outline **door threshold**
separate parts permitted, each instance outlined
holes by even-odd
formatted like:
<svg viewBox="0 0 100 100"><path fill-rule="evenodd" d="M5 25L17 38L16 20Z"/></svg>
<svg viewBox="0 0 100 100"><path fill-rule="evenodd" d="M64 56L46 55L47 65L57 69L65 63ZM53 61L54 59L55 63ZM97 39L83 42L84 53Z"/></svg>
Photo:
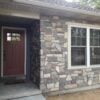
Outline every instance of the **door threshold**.
<svg viewBox="0 0 100 100"><path fill-rule="evenodd" d="M26 79L26 77L24 76L6 76L8 77L3 77L3 79L2 79L4 84L6 85L10 85L15 84L25 83Z"/></svg>
<svg viewBox="0 0 100 100"><path fill-rule="evenodd" d="M26 76L24 75L10 75L6 76L3 76L3 79L26 79Z"/></svg>

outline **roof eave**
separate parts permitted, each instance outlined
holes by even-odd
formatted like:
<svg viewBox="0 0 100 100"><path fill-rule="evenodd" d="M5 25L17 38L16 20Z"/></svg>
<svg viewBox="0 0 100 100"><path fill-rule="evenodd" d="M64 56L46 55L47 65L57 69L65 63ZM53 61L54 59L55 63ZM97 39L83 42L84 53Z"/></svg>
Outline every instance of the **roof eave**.
<svg viewBox="0 0 100 100"><path fill-rule="evenodd" d="M51 6L51 4L38 1L34 0L35 1L21 0L13 0L16 2L20 3L34 5L32 6L37 6L44 9L45 7L45 9L50 8L48 9L53 9L61 11L70 12L78 13L87 15L100 17L100 13L96 12L90 11L85 10L76 8L68 7L61 6L59 7L60 6L56 4L52 4Z"/></svg>

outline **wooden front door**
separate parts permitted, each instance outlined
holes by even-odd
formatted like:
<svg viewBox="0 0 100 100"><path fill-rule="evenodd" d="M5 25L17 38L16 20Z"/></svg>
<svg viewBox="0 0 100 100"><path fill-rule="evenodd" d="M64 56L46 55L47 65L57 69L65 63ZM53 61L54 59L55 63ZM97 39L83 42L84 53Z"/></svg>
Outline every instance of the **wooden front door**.
<svg viewBox="0 0 100 100"><path fill-rule="evenodd" d="M15 76L24 75L24 61L25 55L24 55L25 53L25 49L24 51L25 47L25 31L21 29L9 28L3 28L3 76Z"/></svg>

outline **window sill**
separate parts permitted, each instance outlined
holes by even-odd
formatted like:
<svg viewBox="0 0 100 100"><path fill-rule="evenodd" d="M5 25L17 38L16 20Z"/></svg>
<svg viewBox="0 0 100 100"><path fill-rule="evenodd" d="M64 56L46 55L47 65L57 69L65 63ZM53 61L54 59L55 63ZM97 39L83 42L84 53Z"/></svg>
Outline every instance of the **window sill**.
<svg viewBox="0 0 100 100"><path fill-rule="evenodd" d="M68 67L68 69L85 69L89 67L86 66L70 66L72 67Z"/></svg>
<svg viewBox="0 0 100 100"><path fill-rule="evenodd" d="M96 68L100 68L100 65L92 65L88 67L86 66L74 66L68 67L69 71L71 69L83 69Z"/></svg>

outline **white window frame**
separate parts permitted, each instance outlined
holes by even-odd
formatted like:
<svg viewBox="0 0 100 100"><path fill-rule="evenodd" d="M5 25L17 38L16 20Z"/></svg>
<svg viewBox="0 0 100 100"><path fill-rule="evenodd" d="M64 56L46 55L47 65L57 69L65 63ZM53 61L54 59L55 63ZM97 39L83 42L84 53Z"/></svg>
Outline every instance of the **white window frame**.
<svg viewBox="0 0 100 100"><path fill-rule="evenodd" d="M90 29L99 29L100 31L100 26L98 25L85 24L77 23L68 23L68 69L78 69L91 68L95 68L100 67L100 64L94 65L90 65ZM86 65L82 65L72 66L71 63L71 27L77 27L82 28L86 28L86 33L87 31L86 36L86 52L87 50L86 55L86 63L87 61Z"/></svg>

